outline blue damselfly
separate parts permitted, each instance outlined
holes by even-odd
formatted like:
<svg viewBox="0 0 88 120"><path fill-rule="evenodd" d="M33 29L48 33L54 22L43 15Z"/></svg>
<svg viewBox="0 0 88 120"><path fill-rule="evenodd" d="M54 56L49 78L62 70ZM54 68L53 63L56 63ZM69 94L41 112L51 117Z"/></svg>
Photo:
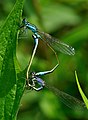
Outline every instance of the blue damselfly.
<svg viewBox="0 0 88 120"><path fill-rule="evenodd" d="M39 78L44 75L52 73L57 67L58 66L54 67L55 68L49 71L39 72L38 73L34 72L30 73L28 81L29 82L29 86L27 83L27 87L29 90L29 88L36 91L40 91L40 90L44 89L45 86L47 88L56 95L64 104L70 108L77 110L86 110L86 107L84 103L78 99L62 91L61 91L58 89L52 86L48 83L48 85L43 79Z"/></svg>

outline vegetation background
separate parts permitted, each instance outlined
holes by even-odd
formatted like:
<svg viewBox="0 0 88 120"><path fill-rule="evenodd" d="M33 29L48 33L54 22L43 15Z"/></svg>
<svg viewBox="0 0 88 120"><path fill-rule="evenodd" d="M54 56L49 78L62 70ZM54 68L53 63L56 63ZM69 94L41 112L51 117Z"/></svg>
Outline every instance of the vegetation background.
<svg viewBox="0 0 88 120"><path fill-rule="evenodd" d="M25 2L23 14L23 18L25 17L29 21L37 26L40 30L48 33L66 43L69 44L75 48L75 50L76 54L74 56L70 56L62 54L63 53L58 53L58 57L60 62L60 66L51 74L44 76L43 79L48 82L48 83L65 92L80 99L81 99L81 97L76 84L75 79L74 71L76 70L77 71L79 80L81 84L82 88L86 95L87 97L88 93L88 60L88 52L87 54L88 46L88 42L87 44L88 36L88 1L86 0L32 0L25 0ZM21 106L18 115L18 120L46 120L44 119L51 120L87 120L88 118L88 113L86 112L81 112L73 110L70 109L60 102L56 96L47 89L45 89L39 92L33 91L25 92L22 98L21 102ZM54 53L41 41L39 41L39 44L35 58L31 67L31 71L43 71L52 69L57 63ZM27 67L32 51L34 43L34 42L31 36L32 34L29 30L28 32L23 34L18 37L18 41L19 43L17 49L17 56L21 69L24 70L26 66ZM13 7L15 2L15 0L2 0L4 1L0 1L0 24L2 25L8 15Z"/></svg>

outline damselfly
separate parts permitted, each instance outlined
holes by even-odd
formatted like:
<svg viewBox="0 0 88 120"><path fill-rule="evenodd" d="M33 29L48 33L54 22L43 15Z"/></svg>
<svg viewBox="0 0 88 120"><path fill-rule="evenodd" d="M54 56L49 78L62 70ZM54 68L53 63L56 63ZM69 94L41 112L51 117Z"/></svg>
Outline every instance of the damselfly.
<svg viewBox="0 0 88 120"><path fill-rule="evenodd" d="M78 108L85 108L85 104L76 98L67 94L68 93L65 93L56 88L51 86L45 82L45 81L40 78L40 76L45 75L51 73L57 68L59 64L58 64L52 69L48 71L41 72L35 73L37 72L32 72L29 76L29 69L31 65L36 51L38 44L39 37L41 39L52 49L56 56L57 60L58 61L59 61L57 57L57 55L55 51L56 50L57 50L63 53L70 55L74 55L75 53L75 52L74 48L73 48L66 44L60 41L55 38L51 37L49 34L42 32L35 26L26 21L26 19L23 19L21 28L23 27L27 29L29 29L35 34L32 36L35 41L35 45L31 59L31 60L28 67L27 74L27 82L26 84L27 88L30 88L35 90L38 91L42 90L45 86L46 87L49 89L60 98L63 103L64 103L69 107L74 109L76 108L80 109Z"/></svg>
<svg viewBox="0 0 88 120"><path fill-rule="evenodd" d="M70 46L64 43L59 40L44 32L42 32L34 25L30 23L25 19L23 19L22 24L20 27L21 28L29 29L30 30L34 33L33 37L35 41L35 45L31 59L28 67L27 74L27 80L28 78L28 73L31 65L36 51L38 44L38 40L40 39L44 41L51 49L55 54L56 58L58 62L58 66L59 65L59 61L56 53L56 50L69 55L74 55L75 53L74 47L73 49L71 46Z"/></svg>
<svg viewBox="0 0 88 120"><path fill-rule="evenodd" d="M70 46L64 43L59 40L44 32L42 32L34 25L30 23L24 18L22 22L22 26L20 26L20 28L24 27L26 29L30 29L37 37L38 38L42 39L42 40L48 44L48 45L54 50L52 51L57 50L63 53L70 55L74 55L75 53L74 47L73 49L71 46Z"/></svg>
<svg viewBox="0 0 88 120"><path fill-rule="evenodd" d="M58 96L58 97L64 104L70 108L78 110L85 110L86 108L85 104L81 101L74 97L62 91L61 91L58 89L48 84L42 79L41 80L40 76L45 75L51 73L55 70L57 66L55 68L49 71L39 72L38 73L32 72L30 75L28 81L29 79L29 86L26 87L29 88L30 88L34 90L39 91L43 89L45 87L49 89L51 91L57 96Z"/></svg>

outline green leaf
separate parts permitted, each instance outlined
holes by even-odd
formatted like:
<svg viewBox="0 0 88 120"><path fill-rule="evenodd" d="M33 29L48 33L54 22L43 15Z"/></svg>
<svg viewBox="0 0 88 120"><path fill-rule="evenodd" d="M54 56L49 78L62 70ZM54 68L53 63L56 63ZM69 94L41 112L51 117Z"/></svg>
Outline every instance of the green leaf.
<svg viewBox="0 0 88 120"><path fill-rule="evenodd" d="M20 20L22 13L23 6L24 0L17 0L15 5L14 6L12 10L8 16L3 26L1 27L0 32L0 120L12 120L16 118L16 116L20 100L20 97L21 99L24 83L24 81L22 81L18 83L18 81L23 80L18 78L20 78L19 75L16 74L20 72L20 68L19 70L16 58L16 47L17 33L19 28ZM23 73L20 73L20 77L22 74ZM17 101L17 102L14 101L18 100ZM16 102L16 106L15 104Z"/></svg>
<svg viewBox="0 0 88 120"><path fill-rule="evenodd" d="M88 100L84 93L83 92L79 83L76 71L75 70L75 75L78 88L83 100L88 110Z"/></svg>

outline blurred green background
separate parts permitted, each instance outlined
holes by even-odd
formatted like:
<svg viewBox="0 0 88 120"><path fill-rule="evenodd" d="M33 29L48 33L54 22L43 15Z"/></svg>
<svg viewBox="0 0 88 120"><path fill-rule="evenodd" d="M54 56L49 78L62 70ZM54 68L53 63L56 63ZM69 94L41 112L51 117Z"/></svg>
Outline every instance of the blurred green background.
<svg viewBox="0 0 88 120"><path fill-rule="evenodd" d="M30 22L36 25L40 30L48 33L66 43L69 44L75 48L75 50L76 54L74 56L70 56L57 52L60 63L60 66L51 74L42 77L48 84L52 85L61 90L69 94L78 98L79 99L81 99L81 97L76 84L74 72L76 70L78 74L79 81L83 90L87 97L88 97L88 52L87 54L88 48L88 0L25 0L25 3L23 13L23 18L25 17ZM88 120L88 113L83 111L83 112L73 110L67 107L61 102L59 100L54 94L47 89L45 87L45 89L39 92L33 91L25 91L25 92L22 98L20 108L17 119L20 120L73 120ZM39 41L39 45L33 62L31 67L31 71L43 71L52 69L57 63L54 53L41 41ZM18 36L18 37L17 57L21 68L23 71L27 66L33 50L34 42L31 36L32 35L31 31L29 31L25 33ZM0 26L3 23L13 7L15 3L15 0L2 0L4 1L0 1Z"/></svg>

